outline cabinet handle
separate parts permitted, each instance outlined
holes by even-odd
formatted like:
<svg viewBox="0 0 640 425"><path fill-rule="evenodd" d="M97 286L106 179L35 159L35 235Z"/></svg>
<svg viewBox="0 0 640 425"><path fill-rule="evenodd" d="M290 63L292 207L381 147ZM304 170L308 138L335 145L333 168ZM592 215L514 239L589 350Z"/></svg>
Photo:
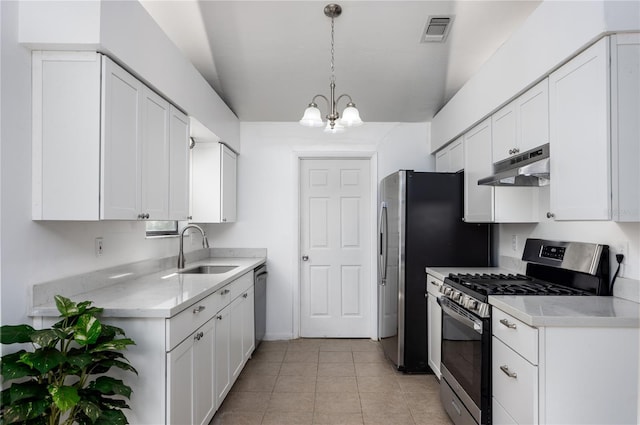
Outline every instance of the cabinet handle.
<svg viewBox="0 0 640 425"><path fill-rule="evenodd" d="M517 327L515 323L511 323L507 320L505 319L501 319L499 322L506 327L510 329L516 329L516 327Z"/></svg>
<svg viewBox="0 0 640 425"><path fill-rule="evenodd" d="M137 218L140 219L144 219L145 217L143 213L139 213L141 214L138 214Z"/></svg>
<svg viewBox="0 0 640 425"><path fill-rule="evenodd" d="M242 296L244 297L242 298L247 298L248 296L247 292L246 294L245 292Z"/></svg>
<svg viewBox="0 0 640 425"><path fill-rule="evenodd" d="M145 219L149 219L150 218L150 214L148 213L145 214Z"/></svg>
<svg viewBox="0 0 640 425"><path fill-rule="evenodd" d="M437 282L433 280L429 282L431 283L431 284L435 286L439 286Z"/></svg>
<svg viewBox="0 0 640 425"><path fill-rule="evenodd" d="M456 404L454 400L452 400L451 403L452 406L455 410L459 417L460 415L461 417L461 411L460 407Z"/></svg>
<svg viewBox="0 0 640 425"><path fill-rule="evenodd" d="M206 307L202 305L197 306L199 307L193 309L193 314L197 314L203 311Z"/></svg>
<svg viewBox="0 0 640 425"><path fill-rule="evenodd" d="M217 320L222 320L223 318L223 316L221 315L219 315L217 316L216 317Z"/></svg>
<svg viewBox="0 0 640 425"><path fill-rule="evenodd" d="M223 217L222 222L226 222L227 220L228 219L224 218Z"/></svg>
<svg viewBox="0 0 640 425"><path fill-rule="evenodd" d="M194 217L190 216L185 217L188 219L186 220L192 220L192 218Z"/></svg>
<svg viewBox="0 0 640 425"><path fill-rule="evenodd" d="M223 296L229 293L231 291L228 289L223 289L220 294L221 295Z"/></svg>
<svg viewBox="0 0 640 425"><path fill-rule="evenodd" d="M517 377L517 373L513 372L510 371L507 365L501 365L500 368L501 371L506 374L509 378L513 378L516 379Z"/></svg>
<svg viewBox="0 0 640 425"><path fill-rule="evenodd" d="M546 215L547 218L554 218L555 216L555 214L551 212L547 212Z"/></svg>
<svg viewBox="0 0 640 425"><path fill-rule="evenodd" d="M513 151L514 154L516 154L520 152L520 149L518 148L514 148Z"/></svg>
<svg viewBox="0 0 640 425"><path fill-rule="evenodd" d="M513 149L509 149L508 153L510 154L510 155L514 153L514 150Z"/></svg>

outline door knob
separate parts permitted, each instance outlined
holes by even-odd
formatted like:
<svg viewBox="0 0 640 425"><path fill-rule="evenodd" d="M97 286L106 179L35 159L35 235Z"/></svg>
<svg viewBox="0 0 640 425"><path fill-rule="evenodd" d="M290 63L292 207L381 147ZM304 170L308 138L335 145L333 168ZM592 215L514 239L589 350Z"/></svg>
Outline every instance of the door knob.
<svg viewBox="0 0 640 425"><path fill-rule="evenodd" d="M308 261L309 259L310 258L306 255L304 255L303 257L302 255L302 260L304 261Z"/></svg>

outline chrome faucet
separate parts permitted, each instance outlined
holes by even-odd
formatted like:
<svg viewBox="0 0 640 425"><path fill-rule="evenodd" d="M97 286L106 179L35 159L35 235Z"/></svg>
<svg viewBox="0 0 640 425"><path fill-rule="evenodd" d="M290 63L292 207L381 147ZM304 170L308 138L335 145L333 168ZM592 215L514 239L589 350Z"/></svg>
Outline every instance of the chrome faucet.
<svg viewBox="0 0 640 425"><path fill-rule="evenodd" d="M194 224L190 224L185 226L182 231L180 237L179 251L178 258L178 262L177 269L184 269L185 265L185 259L183 245L184 235L186 230L190 228L194 228L200 231L203 239L202 242L202 248L209 248L209 245L207 237L204 231L200 226Z"/></svg>

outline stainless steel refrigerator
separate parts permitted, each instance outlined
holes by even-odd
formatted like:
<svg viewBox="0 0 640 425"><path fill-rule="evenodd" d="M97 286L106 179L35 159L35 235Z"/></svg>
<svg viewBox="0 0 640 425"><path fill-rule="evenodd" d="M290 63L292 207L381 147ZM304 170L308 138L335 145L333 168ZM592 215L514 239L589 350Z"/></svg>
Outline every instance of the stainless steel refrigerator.
<svg viewBox="0 0 640 425"><path fill-rule="evenodd" d="M401 170L386 177L381 181L379 224L378 328L379 336L386 356L401 370L411 373L429 372L427 353L427 309L425 268L442 266L477 267L491 266L491 225L464 223L463 218L463 173L428 173Z"/></svg>

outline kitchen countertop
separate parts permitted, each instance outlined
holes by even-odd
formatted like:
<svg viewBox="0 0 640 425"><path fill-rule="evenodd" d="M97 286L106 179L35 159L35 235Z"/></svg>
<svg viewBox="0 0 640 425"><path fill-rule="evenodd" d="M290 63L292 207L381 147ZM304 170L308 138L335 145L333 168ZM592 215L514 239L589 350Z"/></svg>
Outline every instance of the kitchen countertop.
<svg viewBox="0 0 640 425"><path fill-rule="evenodd" d="M446 276L447 278L450 273L460 274L459 273L475 274L476 273L501 273L505 274L512 273L517 273L516 271L510 270L500 267L426 267L426 273L431 275L443 281Z"/></svg>
<svg viewBox="0 0 640 425"><path fill-rule="evenodd" d="M237 257L224 258L214 257L186 263L185 270L202 265L233 265L238 267L226 273L214 274L179 274L175 267L161 271L143 275L130 279L119 276L113 276L119 282L68 297L75 301L91 300L94 306L104 308L103 317L132 317L165 318L171 317L260 265L266 262L266 257L245 258ZM33 306L30 316L57 317L59 313L53 301Z"/></svg>
<svg viewBox="0 0 640 425"><path fill-rule="evenodd" d="M489 296L489 304L507 313L531 326L539 327L640 327L640 304L616 297L586 296L502 296Z"/></svg>

